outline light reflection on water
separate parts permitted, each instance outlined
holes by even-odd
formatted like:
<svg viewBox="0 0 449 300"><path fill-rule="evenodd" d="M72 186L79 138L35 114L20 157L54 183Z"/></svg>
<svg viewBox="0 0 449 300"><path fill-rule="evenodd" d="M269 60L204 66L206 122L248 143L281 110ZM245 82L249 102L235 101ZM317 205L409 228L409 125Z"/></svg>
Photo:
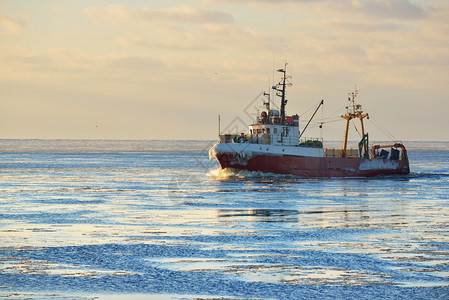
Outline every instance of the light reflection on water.
<svg viewBox="0 0 449 300"><path fill-rule="evenodd" d="M393 287L423 287L417 293L428 294L430 287L449 287L449 165L447 151L426 156L426 152L410 151L413 172L409 176L366 179L311 179L243 172L219 171L215 162L208 161L205 153L198 151L180 153L174 151L145 153L3 153L0 159L2 174L0 181L0 277L1 295L21 291L23 296L31 292L59 291L60 295L83 292L93 295L122 293L129 294L191 295L281 298L306 295L319 285L327 295L360 295L358 290L337 290L330 287L360 286L373 287L375 295L402 293ZM447 295L447 288L431 290L438 295ZM298 292L295 286L311 287ZM28 279L39 275L39 281Z"/></svg>

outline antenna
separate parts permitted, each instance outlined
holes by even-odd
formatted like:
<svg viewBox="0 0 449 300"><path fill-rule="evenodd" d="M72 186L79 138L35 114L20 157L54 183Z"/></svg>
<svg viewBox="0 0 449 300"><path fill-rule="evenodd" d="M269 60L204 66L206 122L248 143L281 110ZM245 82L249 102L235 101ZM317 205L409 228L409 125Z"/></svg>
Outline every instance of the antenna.
<svg viewBox="0 0 449 300"><path fill-rule="evenodd" d="M274 80L275 76L275 49L273 49L273 53L272 70L272 85L270 86L274 87L275 85L275 78ZM275 93L273 88L272 90L272 97L274 98Z"/></svg>
<svg viewBox="0 0 449 300"><path fill-rule="evenodd" d="M353 92L349 93L348 94L348 100L349 104L346 108L349 113L350 106L352 109L351 113L356 113L356 110L361 108L361 106L355 104L355 98L357 97L358 93L357 87L355 84L355 88Z"/></svg>
<svg viewBox="0 0 449 300"><path fill-rule="evenodd" d="M280 97L281 99L281 110L280 112L281 124L285 124L285 107L287 103L287 101L285 98L286 86L290 87L292 85L291 83L287 81L290 77L286 75L286 68L288 63L286 61L283 70L282 68L277 70L277 72L283 73L282 79L281 80L277 85L272 88L276 90L276 96Z"/></svg>
<svg viewBox="0 0 449 300"><path fill-rule="evenodd" d="M269 112L270 110L270 93L265 92L264 91L263 96L267 97L268 101L266 103L264 100L263 104L263 106L264 104Z"/></svg>
<svg viewBox="0 0 449 300"><path fill-rule="evenodd" d="M220 115L218 115L218 137L220 140L221 128L220 129L221 125Z"/></svg>

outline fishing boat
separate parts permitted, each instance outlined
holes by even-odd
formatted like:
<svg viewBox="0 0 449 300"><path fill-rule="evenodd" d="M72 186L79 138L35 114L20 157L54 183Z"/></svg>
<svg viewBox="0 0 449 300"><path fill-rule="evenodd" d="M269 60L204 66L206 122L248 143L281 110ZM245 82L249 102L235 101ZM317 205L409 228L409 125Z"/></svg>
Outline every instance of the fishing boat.
<svg viewBox="0 0 449 300"><path fill-rule="evenodd" d="M369 139L364 127L364 118L370 118L368 114L363 112L361 105L356 103L357 90L349 94L346 114L341 116L346 122L345 133L342 148L325 148L321 139L300 140L303 134L318 110L325 102L321 101L304 129L300 132L299 115L286 115L286 89L289 85L286 64L284 68L276 70L283 74L280 82L272 87L276 96L280 98L280 111L271 108L268 92L268 101L263 103L266 108L260 114L255 122L249 125L248 133L233 133L219 134L219 140L209 151L210 158L216 158L222 169L229 168L278 174L289 174L306 177L370 177L380 175L407 174L410 172L407 151L404 145L398 141L386 144L369 145ZM348 134L350 121L359 118L362 137L357 148L348 148Z"/></svg>

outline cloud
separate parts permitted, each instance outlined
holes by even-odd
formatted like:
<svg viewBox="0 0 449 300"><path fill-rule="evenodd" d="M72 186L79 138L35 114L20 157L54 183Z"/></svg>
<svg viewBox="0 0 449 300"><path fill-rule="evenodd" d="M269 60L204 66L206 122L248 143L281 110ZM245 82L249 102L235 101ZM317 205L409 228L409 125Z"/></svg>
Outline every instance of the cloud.
<svg viewBox="0 0 449 300"><path fill-rule="evenodd" d="M128 49L137 48L143 48L155 50L162 49L169 51L201 51L220 50L263 49L269 43L280 40L275 35L248 28L243 28L239 25L231 14L212 9L196 8L186 5L159 9L141 8L137 9L119 5L111 5L102 7L90 7L84 9L85 14L98 23L100 27L113 26L115 30L114 34L119 45ZM182 56L187 56L184 52Z"/></svg>
<svg viewBox="0 0 449 300"><path fill-rule="evenodd" d="M323 10L330 9L330 11L337 14L342 13L346 14L351 13L356 13L375 18L384 19L408 19L410 20L423 18L427 16L427 11L419 4L413 1L407 0L208 0L208 2L233 2L234 4L269 5L271 8L276 7L285 7L286 4L296 6L313 6ZM302 9L300 13L304 13Z"/></svg>
<svg viewBox="0 0 449 300"><path fill-rule="evenodd" d="M84 10L87 15L93 18L106 20L114 22L128 21L148 23L156 22L171 23L213 24L216 23L222 24L233 23L234 19L232 15L225 13L219 11L192 7L188 5L183 5L176 7L172 7L164 9L139 8L141 9L130 8L122 5L110 5L105 7L89 7Z"/></svg>
<svg viewBox="0 0 449 300"><path fill-rule="evenodd" d="M445 51L447 47L433 29L442 24L442 19L437 22L433 19L437 13L443 17L442 10L449 11L440 5L432 10L430 5L423 6L408 0L337 0L333 1L323 0L276 0L246 1L234 1L235 5L258 3L262 2L273 7L274 3L284 11L275 11L273 16L285 16L268 21L266 27L243 18L250 12L263 12L267 7L251 6L249 11L245 8L235 13L236 19L231 15L214 9L195 8L185 5L163 9L133 8L117 5L85 9L85 13L92 18L101 22L101 26L114 24L116 29L116 39L124 49L144 49L151 52L158 60L165 61L169 68L189 70L194 73L205 72L209 68L228 69L254 79L250 72L266 77L261 71L261 59L270 60L275 50L277 56L293 61L298 60L298 65L313 65L317 75L324 72L335 74L345 70L372 80L387 82L407 73L407 66L419 66L424 68L439 61L446 61ZM374 75L379 71L383 73L381 77ZM438 32L445 33L444 26Z"/></svg>
<svg viewBox="0 0 449 300"><path fill-rule="evenodd" d="M137 32L126 31L119 39L120 43L128 47L136 47L154 49L164 49L170 51L200 51L203 53L207 51L217 51L221 52L228 51L245 51L252 50L263 51L268 48L275 42L279 42L281 38L272 34L228 24L207 24L194 28L184 28L168 26L161 26L154 30L141 30ZM184 52L183 56L188 58L188 53Z"/></svg>
<svg viewBox="0 0 449 300"><path fill-rule="evenodd" d="M117 40L121 46L143 48L196 51L215 49L217 45L225 45L220 41L229 41L229 37L237 35L238 28L236 26L234 17L230 14L210 9L198 8L186 5L161 9L139 8L132 8L121 5L111 5L102 7L89 7L84 9L85 14L102 26L114 26Z"/></svg>
<svg viewBox="0 0 449 300"><path fill-rule="evenodd" d="M61 82L69 83L97 81L98 82L134 81L139 82L143 80L158 80L160 72L165 70L166 66L164 62L153 58L148 55L142 55L122 53L113 53L97 55L85 52L78 49L69 50L60 48L53 48L49 49L44 52L34 52L20 46L9 45L9 50L0 54L0 64L4 72L0 73L0 81L11 81L24 82L28 81L44 83Z"/></svg>
<svg viewBox="0 0 449 300"><path fill-rule="evenodd" d="M1 10L0 12L0 35L8 36L12 36L17 34L21 32L24 26L22 22L14 18L5 16L1 14Z"/></svg>
<svg viewBox="0 0 449 300"><path fill-rule="evenodd" d="M366 15L377 17L384 19L406 19L411 20L424 18L427 14L421 5L412 2L408 0L357 0L352 2L352 6L356 9L362 12Z"/></svg>

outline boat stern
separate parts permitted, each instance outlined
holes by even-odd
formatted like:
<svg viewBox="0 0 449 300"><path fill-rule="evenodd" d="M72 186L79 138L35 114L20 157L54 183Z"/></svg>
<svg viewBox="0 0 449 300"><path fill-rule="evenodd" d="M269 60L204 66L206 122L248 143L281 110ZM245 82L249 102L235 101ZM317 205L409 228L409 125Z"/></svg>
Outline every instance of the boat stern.
<svg viewBox="0 0 449 300"><path fill-rule="evenodd" d="M374 145L371 150L371 159L382 159L386 161L391 161L396 163L397 167L396 166L397 173L402 174L409 174L410 170L408 156L407 151L405 147L402 143L394 143L396 144L384 145ZM385 150L385 148L390 148L390 151Z"/></svg>

